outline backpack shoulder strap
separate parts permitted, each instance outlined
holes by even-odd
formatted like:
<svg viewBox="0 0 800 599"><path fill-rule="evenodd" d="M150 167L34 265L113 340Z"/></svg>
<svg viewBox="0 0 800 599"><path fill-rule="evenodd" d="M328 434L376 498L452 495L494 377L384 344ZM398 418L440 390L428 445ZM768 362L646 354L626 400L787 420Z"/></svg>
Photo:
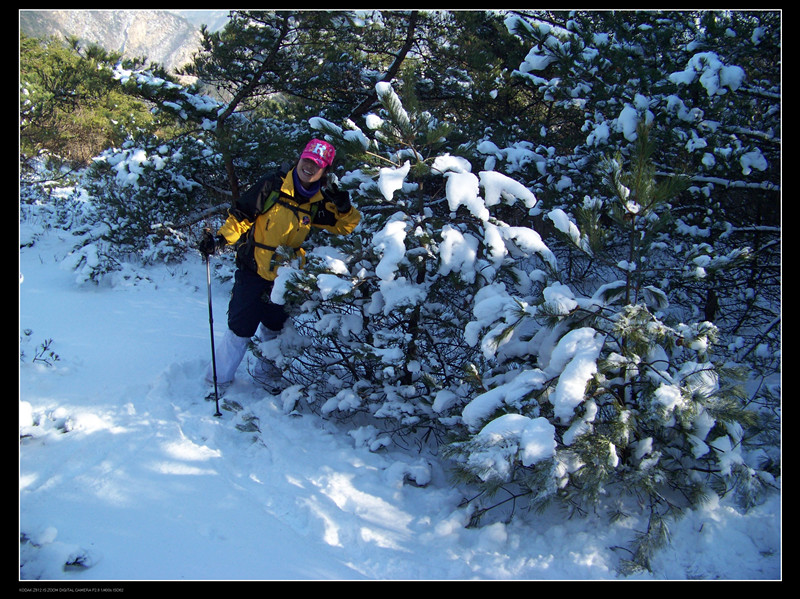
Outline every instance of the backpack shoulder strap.
<svg viewBox="0 0 800 599"><path fill-rule="evenodd" d="M271 207L280 192L281 184L288 171L283 168L276 168L268 172L262 176L237 199L236 204L237 211L251 220L254 220L257 215L263 213Z"/></svg>
<svg viewBox="0 0 800 599"><path fill-rule="evenodd" d="M273 171L267 176L267 180L262 187L262 202L259 208L259 213L265 213L276 203L287 205L280 199L283 197L290 197L282 191L282 187L283 181L288 173L284 164L282 167Z"/></svg>

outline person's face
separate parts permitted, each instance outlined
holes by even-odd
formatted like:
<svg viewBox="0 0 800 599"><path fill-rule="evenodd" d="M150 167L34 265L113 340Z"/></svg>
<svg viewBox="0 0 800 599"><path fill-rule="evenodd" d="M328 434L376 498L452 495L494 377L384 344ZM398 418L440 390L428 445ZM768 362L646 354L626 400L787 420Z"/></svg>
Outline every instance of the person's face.
<svg viewBox="0 0 800 599"><path fill-rule="evenodd" d="M306 187L320 180L325 170L312 160L307 158L301 158L298 163L297 171L298 177L303 184Z"/></svg>

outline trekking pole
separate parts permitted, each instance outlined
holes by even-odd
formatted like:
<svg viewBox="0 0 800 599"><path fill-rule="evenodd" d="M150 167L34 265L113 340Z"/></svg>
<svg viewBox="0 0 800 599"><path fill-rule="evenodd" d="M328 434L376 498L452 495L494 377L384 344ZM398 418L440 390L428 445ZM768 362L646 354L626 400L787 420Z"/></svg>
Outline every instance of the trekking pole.
<svg viewBox="0 0 800 599"><path fill-rule="evenodd" d="M210 334L212 359L212 367L215 399L216 405L216 410L215 417L221 417L222 415L219 408L219 399L217 383L217 378L215 354L212 299L211 288L210 261L209 255L205 255L207 280Z"/></svg>

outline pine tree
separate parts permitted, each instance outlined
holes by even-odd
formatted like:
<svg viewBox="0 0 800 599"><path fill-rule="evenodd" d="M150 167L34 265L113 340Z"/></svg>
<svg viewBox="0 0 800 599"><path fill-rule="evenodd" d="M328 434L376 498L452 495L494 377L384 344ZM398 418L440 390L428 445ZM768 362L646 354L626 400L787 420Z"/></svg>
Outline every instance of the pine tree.
<svg viewBox="0 0 800 599"><path fill-rule="evenodd" d="M650 141L659 149L651 164L660 175L686 176L690 185L671 198L673 218L668 242L686 265L684 272L664 283L674 308L681 305L689 318L701 313L730 337L738 360L753 346L769 343L776 356L780 341L776 328L779 289L780 181L780 78L779 74L780 14L772 11L729 11L553 12L529 11L509 20L512 30L531 50L514 73L519 82L548 102L547 118L535 121L529 139L543 139L529 144L528 163L538 167L533 172L507 160L504 168L528 177L536 194L550 208L561 208L576 219L587 201L601 201L606 190L598 176L610 154L627 159L635 152L638 124L648 124ZM509 144L507 152L497 143L485 145L489 154L501 160L517 155ZM576 270L592 267L566 248L568 258L580 261L565 265ZM749 261L740 260L743 248L749 248Z"/></svg>
<svg viewBox="0 0 800 599"><path fill-rule="evenodd" d="M391 439L400 443L431 441L438 446L457 424L460 406L481 382L477 376L485 362L479 348L467 342L470 300L488 283L516 285L521 273L512 266L511 252L528 255L526 231L489 218L487 205L536 202L527 189L499 173L485 172L477 176L466 159L449 154L447 127L426 113L410 109L389 84L375 86L382 110L367 115L368 134L348 122L343 128L321 118L312 121L360 166L344 174L340 183L351 190L364 219L355 233L309 253L303 270L281 269L276 286L282 300L295 303L303 312L293 320L303 342L290 335L280 353L289 378L302 387L306 403L321 413L370 426L372 445L379 446ZM483 185L487 200L478 194Z"/></svg>
<svg viewBox="0 0 800 599"><path fill-rule="evenodd" d="M77 38L70 38L66 42L55 39L40 40L20 34L20 147L23 167L39 155L46 154L73 167L86 165L95 155L112 146L121 143L130 132L157 128L158 124L149 112L146 103L121 91L113 79L113 66L122 59L118 54L106 52L95 46L81 48Z"/></svg>
<svg viewBox="0 0 800 599"><path fill-rule="evenodd" d="M88 205L97 224L76 242L72 257L75 268L87 271L86 280L97 281L107 273L117 270L123 259L135 253L143 263L180 260L196 243L191 227L198 221L219 216L217 206L222 172L220 156L215 150L212 120L220 106L217 101L199 91L196 86L184 86L161 70L119 63L111 73L120 91L131 97L144 99L152 106L153 118L164 126L156 130L145 129L131 132L121 143L98 154L85 172L83 184L91 199Z"/></svg>
<svg viewBox="0 0 800 599"><path fill-rule="evenodd" d="M448 454L458 463L461 480L477 482L484 495L475 504L476 522L490 509L512 501L518 507L526 497L531 508L541 508L555 501L579 512L602 511L612 514L641 502L648 507L654 536L641 539L639 563L646 566L646 551L670 518L714 492L734 492L749 501L772 486L772 475L747 462L746 437L759 429L757 413L748 409L741 383L743 370L714 355L720 332L710 321L668 323L667 293L648 283L657 273L649 261L672 194L681 189L681 181L656 183L646 129L642 126L636 152L629 161L609 161L607 182L613 198L603 207L593 203L583 215L589 230L602 212L628 230L625 260L618 260L595 232L587 235L558 208L547 214L574 246L623 276L599 287L591 296L580 296L565 282L550 278L543 290L521 298L509 294L476 296L475 315L481 315L482 347L506 372L488 391L472 398L461 413L470 434L448 446ZM500 490L506 491L501 499L493 499Z"/></svg>
<svg viewBox="0 0 800 599"><path fill-rule="evenodd" d="M748 368L749 403L761 410L763 447L779 436L779 411L781 346L780 159L780 13L775 11L688 11L594 12L523 11L508 18L510 29L531 50L514 72L515 79L547 107L546 116L535 120L526 129L527 137L496 138L479 146L501 169L527 180L544 207L561 209L568 217L580 223L584 243L599 243L614 264L629 260L629 222L608 211L597 211L618 192L603 182L608 163L630 162L637 151L639 126L645 125L653 151L649 167L659 178L674 177L688 184L650 217L662 220L644 255L651 278L648 284L666 293L671 317L685 321L706 320L717 326L721 337L716 352ZM592 295L599 281L609 284L607 264L572 244L553 241L551 247L576 292ZM779 457L769 451L772 470Z"/></svg>

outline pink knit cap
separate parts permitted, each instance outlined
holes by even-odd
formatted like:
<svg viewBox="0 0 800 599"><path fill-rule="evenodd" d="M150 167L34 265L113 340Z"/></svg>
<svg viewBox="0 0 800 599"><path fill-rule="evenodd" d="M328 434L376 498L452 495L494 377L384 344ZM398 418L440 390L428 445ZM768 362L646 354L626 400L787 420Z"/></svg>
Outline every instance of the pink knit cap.
<svg viewBox="0 0 800 599"><path fill-rule="evenodd" d="M325 141L317 139L312 139L307 145L299 158L307 158L312 160L321 168L327 168L332 164L335 156L335 149L331 144Z"/></svg>

